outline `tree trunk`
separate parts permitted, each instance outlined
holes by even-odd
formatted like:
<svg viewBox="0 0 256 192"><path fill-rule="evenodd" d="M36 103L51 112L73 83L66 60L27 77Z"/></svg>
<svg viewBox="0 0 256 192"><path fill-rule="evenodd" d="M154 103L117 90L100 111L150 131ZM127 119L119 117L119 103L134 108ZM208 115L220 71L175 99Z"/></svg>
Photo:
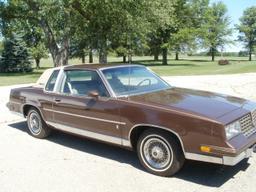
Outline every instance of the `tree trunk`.
<svg viewBox="0 0 256 192"><path fill-rule="evenodd" d="M215 48L212 47L211 49L211 53L212 61L215 61Z"/></svg>
<svg viewBox="0 0 256 192"><path fill-rule="evenodd" d="M176 51L175 56L175 60L179 60L179 53L180 52Z"/></svg>
<svg viewBox="0 0 256 192"><path fill-rule="evenodd" d="M65 50L62 50L64 51L58 51L60 52L56 55L52 55L54 64L54 67L64 66L68 64L68 56L67 52L69 51Z"/></svg>
<svg viewBox="0 0 256 192"><path fill-rule="evenodd" d="M249 61L252 61L252 45L249 45Z"/></svg>
<svg viewBox="0 0 256 192"><path fill-rule="evenodd" d="M104 41L101 41L101 44L99 50L99 63L102 64L107 64L107 44L106 40L102 40Z"/></svg>
<svg viewBox="0 0 256 192"><path fill-rule="evenodd" d="M159 59L159 53L155 52L154 55L154 61L158 61Z"/></svg>
<svg viewBox="0 0 256 192"><path fill-rule="evenodd" d="M168 65L167 57L168 53L168 49L167 48L163 48L162 53L163 57L162 62L163 65Z"/></svg>
<svg viewBox="0 0 256 192"><path fill-rule="evenodd" d="M131 64L132 62L132 54L129 54L128 57L128 63Z"/></svg>
<svg viewBox="0 0 256 192"><path fill-rule="evenodd" d="M68 64L68 60L69 40L68 34L65 34L61 43L57 43L52 29L48 22L48 21L45 17L41 16L39 20L39 24L43 30L45 35L49 50L52 56L54 64L55 67L59 66L66 65ZM30 8L34 13L38 15L39 10L40 12L40 7L38 3L37 5L37 2L30 0L31 1L26 1L26 2Z"/></svg>
<svg viewBox="0 0 256 192"><path fill-rule="evenodd" d="M44 32L47 39L47 41L48 47L53 59L54 64L54 68L55 67L66 65L68 64L68 59L69 41L68 37L65 37L63 41L61 43L60 48L58 45L55 39L54 35L50 26L47 21L43 18L40 20L40 24Z"/></svg>
<svg viewBox="0 0 256 192"><path fill-rule="evenodd" d="M65 41L64 41L62 46L53 52L51 52L51 56L52 55L55 67L63 66L68 65L68 59L69 47L68 40L67 40Z"/></svg>
<svg viewBox="0 0 256 192"><path fill-rule="evenodd" d="M37 69L40 69L40 59L39 58L35 58L36 66Z"/></svg>
<svg viewBox="0 0 256 192"><path fill-rule="evenodd" d="M123 63L126 63L126 55L123 55Z"/></svg>
<svg viewBox="0 0 256 192"><path fill-rule="evenodd" d="M93 53L91 49L90 48L89 55L89 63L93 63Z"/></svg>
<svg viewBox="0 0 256 192"><path fill-rule="evenodd" d="M213 50L211 54L212 54L212 61L215 61L215 54Z"/></svg>
<svg viewBox="0 0 256 192"><path fill-rule="evenodd" d="M83 53L82 58L82 62L84 65L85 61L85 55Z"/></svg>
<svg viewBox="0 0 256 192"><path fill-rule="evenodd" d="M101 48L99 51L99 63L102 64L107 64L107 52L105 48Z"/></svg>

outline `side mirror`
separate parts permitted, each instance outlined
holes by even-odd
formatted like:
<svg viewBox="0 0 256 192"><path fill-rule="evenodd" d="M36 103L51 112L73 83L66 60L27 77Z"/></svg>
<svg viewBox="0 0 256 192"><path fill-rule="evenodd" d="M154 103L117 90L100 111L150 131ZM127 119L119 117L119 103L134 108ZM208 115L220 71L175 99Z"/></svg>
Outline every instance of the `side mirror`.
<svg viewBox="0 0 256 192"><path fill-rule="evenodd" d="M90 91L89 93L89 97L91 97L97 100L99 97L99 93L96 91Z"/></svg>

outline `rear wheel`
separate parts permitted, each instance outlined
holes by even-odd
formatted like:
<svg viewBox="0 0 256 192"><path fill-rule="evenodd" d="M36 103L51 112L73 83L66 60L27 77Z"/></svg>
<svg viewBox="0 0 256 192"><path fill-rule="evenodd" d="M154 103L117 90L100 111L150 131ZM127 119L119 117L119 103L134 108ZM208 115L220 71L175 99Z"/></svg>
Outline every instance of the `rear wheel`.
<svg viewBox="0 0 256 192"><path fill-rule="evenodd" d="M140 162L144 166L146 170L156 175L163 176L167 176L165 177L171 176L180 170L184 163L184 156L181 148L179 144L174 137L163 131L159 130L148 130L143 132L138 141L137 146L137 151Z"/></svg>
<svg viewBox="0 0 256 192"><path fill-rule="evenodd" d="M44 121L41 116L39 112L35 108L31 108L28 113L27 117L27 121L29 132L34 137L42 139L47 137L51 132L51 130Z"/></svg>

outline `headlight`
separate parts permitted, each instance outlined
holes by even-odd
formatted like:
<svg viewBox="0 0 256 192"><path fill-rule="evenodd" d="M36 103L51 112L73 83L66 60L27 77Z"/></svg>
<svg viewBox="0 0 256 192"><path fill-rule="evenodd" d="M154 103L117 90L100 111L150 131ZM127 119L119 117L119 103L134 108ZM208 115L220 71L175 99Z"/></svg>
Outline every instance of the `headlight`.
<svg viewBox="0 0 256 192"><path fill-rule="evenodd" d="M226 136L228 140L232 138L241 133L241 126L239 121L237 121L235 122L230 124L225 127Z"/></svg>

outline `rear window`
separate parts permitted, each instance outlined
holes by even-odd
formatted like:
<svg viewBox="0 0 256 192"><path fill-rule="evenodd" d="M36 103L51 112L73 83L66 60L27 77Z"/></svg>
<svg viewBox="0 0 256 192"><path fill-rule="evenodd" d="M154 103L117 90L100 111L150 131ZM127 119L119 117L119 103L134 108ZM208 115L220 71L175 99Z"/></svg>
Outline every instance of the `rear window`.
<svg viewBox="0 0 256 192"><path fill-rule="evenodd" d="M59 70L57 70L53 71L53 72L49 79L45 88L46 91L53 91L54 89L55 84L59 73Z"/></svg>

